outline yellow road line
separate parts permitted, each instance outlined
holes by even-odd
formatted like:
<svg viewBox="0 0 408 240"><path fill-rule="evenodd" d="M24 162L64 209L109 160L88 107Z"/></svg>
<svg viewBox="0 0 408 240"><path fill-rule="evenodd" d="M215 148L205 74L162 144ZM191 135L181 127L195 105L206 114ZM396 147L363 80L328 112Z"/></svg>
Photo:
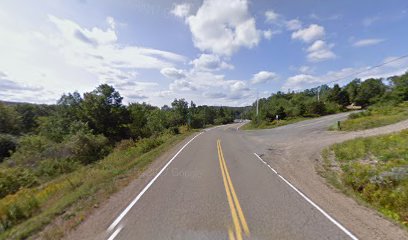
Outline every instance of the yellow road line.
<svg viewBox="0 0 408 240"><path fill-rule="evenodd" d="M239 202L234 188L230 177L229 173L223 154L222 148L220 143L220 151L226 173L227 179L229 183L232 194L237 211L243 228L246 235L249 236L250 232L245 218L241 207Z"/></svg>
<svg viewBox="0 0 408 240"><path fill-rule="evenodd" d="M226 191L228 201L230 208L233 221L235 228L236 235L238 240L242 240L241 225L246 235L247 236L251 235L245 218L243 213L234 188L229 173L223 154L220 140L218 140L217 143L218 155L221 169L223 177L224 184ZM230 232L229 235L230 237Z"/></svg>
<svg viewBox="0 0 408 240"><path fill-rule="evenodd" d="M218 154L221 171L222 173L225 190L226 190L227 198L229 204L235 230L237 238L237 240L242 240L241 228L239 222L237 214L234 206L229 187L224 169L224 166L222 162L221 151L220 145L220 141L218 140L217 142Z"/></svg>
<svg viewBox="0 0 408 240"><path fill-rule="evenodd" d="M231 227L229 227L228 230L228 235L230 240L235 240L235 237Z"/></svg>

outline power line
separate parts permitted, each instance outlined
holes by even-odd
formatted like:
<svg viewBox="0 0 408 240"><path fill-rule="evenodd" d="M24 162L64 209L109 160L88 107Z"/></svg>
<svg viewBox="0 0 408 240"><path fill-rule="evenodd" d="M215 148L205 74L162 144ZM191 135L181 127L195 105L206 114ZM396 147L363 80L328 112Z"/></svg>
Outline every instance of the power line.
<svg viewBox="0 0 408 240"><path fill-rule="evenodd" d="M408 58L408 54L401 56L390 60L374 66L369 67L364 70L352 73L348 75L336 79L326 83L324 84L330 84L353 76L358 75L362 73L367 72L373 69L378 68L380 67L396 61L406 58Z"/></svg>

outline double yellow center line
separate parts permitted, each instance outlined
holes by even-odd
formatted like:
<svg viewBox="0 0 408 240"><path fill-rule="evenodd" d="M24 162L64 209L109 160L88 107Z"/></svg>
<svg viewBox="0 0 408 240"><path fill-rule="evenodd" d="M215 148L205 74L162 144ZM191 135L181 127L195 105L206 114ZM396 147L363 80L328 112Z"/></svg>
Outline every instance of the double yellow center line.
<svg viewBox="0 0 408 240"><path fill-rule="evenodd" d="M223 154L220 140L217 140L217 145L219 161L223 179L224 185L226 192L227 198L229 205L234 226L235 232L231 229L228 230L229 239L233 240L237 239L238 240L242 240L242 233L243 231L248 238L250 235L249 229L243 213L232 183L226 163Z"/></svg>

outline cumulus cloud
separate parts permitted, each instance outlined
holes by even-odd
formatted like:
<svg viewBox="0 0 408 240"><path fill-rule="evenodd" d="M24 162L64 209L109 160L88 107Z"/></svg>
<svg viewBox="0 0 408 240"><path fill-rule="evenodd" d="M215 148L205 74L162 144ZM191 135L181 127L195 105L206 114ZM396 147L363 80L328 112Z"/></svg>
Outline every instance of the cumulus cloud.
<svg viewBox="0 0 408 240"><path fill-rule="evenodd" d="M174 68L164 68L160 70L160 72L161 74L168 78L174 79L178 79L185 78L186 76L185 72L182 70Z"/></svg>
<svg viewBox="0 0 408 240"><path fill-rule="evenodd" d="M176 4L174 5L172 10L171 11L172 14L178 17L183 18L189 15L191 6L187 3L182 3L184 4Z"/></svg>
<svg viewBox="0 0 408 240"><path fill-rule="evenodd" d="M186 23L188 24L193 37L194 46L203 51L209 51L215 54L229 56L236 52L242 47L252 48L258 44L260 40L260 32L256 27L254 18L250 16L248 8L248 0L242 0L220 1L216 0L205 0L195 15L191 15L186 18Z"/></svg>
<svg viewBox="0 0 408 240"><path fill-rule="evenodd" d="M203 96L210 98L214 98L219 99L227 97L228 96L224 93L220 92L207 92L203 93Z"/></svg>
<svg viewBox="0 0 408 240"><path fill-rule="evenodd" d="M251 78L251 83L253 84L257 84L269 82L277 79L277 74L273 72L265 71L261 71L253 75L252 80Z"/></svg>
<svg viewBox="0 0 408 240"><path fill-rule="evenodd" d="M287 20L284 15L279 14L273 10L269 10L265 12L265 22L270 24L274 26L277 30L274 31L274 33L278 33L282 32L283 28L289 31L294 31L299 29L302 27L302 23L300 20L296 19Z"/></svg>
<svg viewBox="0 0 408 240"><path fill-rule="evenodd" d="M363 39L355 41L353 44L354 47L362 47L376 45L386 40L382 39L376 38L370 38L368 39Z"/></svg>
<svg viewBox="0 0 408 240"><path fill-rule="evenodd" d="M170 84L169 89L172 91L196 91L198 87L194 86L194 83L186 79L179 79Z"/></svg>
<svg viewBox="0 0 408 240"><path fill-rule="evenodd" d="M191 61L191 65L192 63L196 69L208 71L217 71L223 69L233 69L234 67L221 59L219 56L212 54L201 54L198 58Z"/></svg>
<svg viewBox="0 0 408 240"><path fill-rule="evenodd" d="M293 32L291 36L293 40L294 39L301 40L307 43L309 43L315 40L323 38L325 34L325 30L324 27L321 26L316 24L310 24L309 27L297 30L298 31Z"/></svg>
<svg viewBox="0 0 408 240"><path fill-rule="evenodd" d="M129 44L124 45L119 42L117 24L112 17L108 17L101 23L106 26L90 27L84 27L74 21L51 15L35 24L30 23L23 19L19 23L18 29L9 21L5 20L13 17L4 12L0 16L0 21L5 23L0 26L0 34L2 38L2 44L0 44L0 51L3 55L10 56L6 59L0 59L0 69L7 72L9 76L17 82L22 82L28 85L43 85L48 91L39 101L45 101L45 99L57 99L62 92L75 91L89 91L99 84L104 83L119 85L130 80L136 81L138 69L157 69L170 68L187 60L185 57L171 52L137 46ZM34 94L26 94L28 98ZM22 72L21 66L25 66Z"/></svg>
<svg viewBox="0 0 408 240"><path fill-rule="evenodd" d="M280 15L273 10L269 10L265 12L265 14L266 22L271 23L275 22L276 21L280 18Z"/></svg>
<svg viewBox="0 0 408 240"><path fill-rule="evenodd" d="M302 26L302 22L300 20L296 19L293 19L286 22L286 28L291 31L299 30Z"/></svg>
<svg viewBox="0 0 408 240"><path fill-rule="evenodd" d="M400 75L407 71L408 59L402 59L397 61L379 68L362 67L356 68L345 68L335 71L330 71L326 73L321 75L309 74L299 74L289 77L283 85L282 90L302 90L308 88L316 87L330 82L335 81L341 85L346 83L355 78L359 78L363 80L370 78L383 78L392 76L396 75ZM383 62L387 62L391 60L396 59L395 57L386 57Z"/></svg>
<svg viewBox="0 0 408 240"><path fill-rule="evenodd" d="M331 50L331 49L334 45L333 44L329 45L324 41L322 40L316 40L307 50L308 53L307 57L309 61L313 62L317 62L335 58L336 56Z"/></svg>

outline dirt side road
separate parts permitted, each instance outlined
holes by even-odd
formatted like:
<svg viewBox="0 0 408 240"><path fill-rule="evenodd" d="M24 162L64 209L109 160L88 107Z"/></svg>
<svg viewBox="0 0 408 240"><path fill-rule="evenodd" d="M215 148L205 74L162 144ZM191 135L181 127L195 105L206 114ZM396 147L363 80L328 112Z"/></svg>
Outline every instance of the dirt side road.
<svg viewBox="0 0 408 240"><path fill-rule="evenodd" d="M358 137L364 137L389 133L408 128L408 120L391 125L378 128L355 132L348 132L346 133L326 131L329 126L339 120L343 119L348 115L343 113L314 120L301 122L279 128L266 130L254 131L247 133L244 137L254 145L254 150L263 155L263 158L274 168L331 215L354 233L361 239L408 239L408 235L406 231L379 215L376 211L360 205L354 200L328 185L324 179L316 173L316 165L320 164L321 158L320 153L326 147L333 144Z"/></svg>

